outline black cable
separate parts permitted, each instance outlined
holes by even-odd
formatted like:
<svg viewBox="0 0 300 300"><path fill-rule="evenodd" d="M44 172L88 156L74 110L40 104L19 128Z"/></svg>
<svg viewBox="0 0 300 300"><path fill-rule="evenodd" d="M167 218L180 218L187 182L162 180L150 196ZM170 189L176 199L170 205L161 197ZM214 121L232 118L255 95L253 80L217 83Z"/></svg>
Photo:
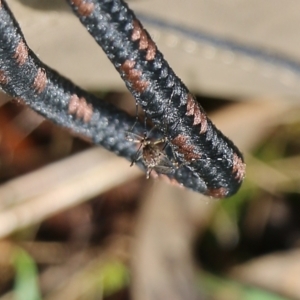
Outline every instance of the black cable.
<svg viewBox="0 0 300 300"><path fill-rule="evenodd" d="M167 128L166 137L172 144L178 159L184 162L182 166L173 170L168 175L175 184L180 183L196 191L215 197L223 197L228 196L236 192L244 176L244 164L238 151L229 140L223 137L218 131L214 131L214 127L204 114L202 109L187 92L185 86L178 86L178 79L169 68L168 65L158 68L157 63L164 62L161 55L150 41L149 37L135 20L135 30L132 23L123 21L123 23L101 24L109 29L104 35L107 46L110 50L109 56L111 60L115 59L115 66L122 69L122 76L127 79L127 84L144 108L149 116L157 123L161 120L163 130ZM137 150L136 145L126 139L126 131L130 131L135 120L113 106L102 101L79 88L42 63L28 47L17 23L5 2L0 0L0 85L4 91L22 100L42 115L58 124L69 128L73 131L91 139L95 143L100 145L130 160L135 156ZM112 48L119 44L119 48L123 46L124 30L129 27L132 35L124 39L124 43L128 46L132 44L136 45L135 55L140 61L131 60L130 49L128 54L126 46L123 54L119 51L117 56ZM76 1L76 8L81 15L89 14L92 7L93 13L101 13L104 20L112 17L102 10L94 11L95 4ZM140 51L143 37L133 42L131 41L133 30L137 35L146 34L147 48ZM136 135L144 131L144 126L138 122L132 130ZM170 108L170 101L164 99L171 99L179 105L172 114ZM111 27L124 27L122 31L112 32ZM160 91L157 76L165 83ZM148 82L154 71L157 81ZM203 135L206 141L204 145L200 144L196 146L192 143L199 141L203 144ZM142 66L149 64L150 68L144 72ZM110 8L115 11L114 6L116 2L110 2ZM187 95L187 99L182 98L184 91ZM110 34L116 34L115 40ZM170 114L166 117L166 108ZM194 134L198 135L201 139L195 138ZM95 19L102 19L99 14ZM187 112L191 117L184 117ZM202 164L203 170L198 171ZM206 149L210 144L212 149ZM95 25L90 23L89 28ZM151 58L155 53L155 59ZM147 99L151 100L148 105ZM169 94L168 98L163 97Z"/></svg>
<svg viewBox="0 0 300 300"><path fill-rule="evenodd" d="M26 103L33 109L48 119L92 140L94 143L99 144L112 151L130 160L136 151L130 142L126 140L124 130L129 130L132 126L135 120L113 106L99 99L75 86L72 82L64 78L41 62L28 47L17 23L4 1L0 1L0 83L3 90L12 96ZM141 125L137 123L136 130L142 132L145 128Z"/></svg>
<svg viewBox="0 0 300 300"><path fill-rule="evenodd" d="M214 196L227 196L236 192L244 178L245 166L242 155L232 142L219 131L215 127L206 115L203 109L196 101L187 88L175 74L163 57L148 33L137 19L134 14L122 0L68 0L80 20L104 51L122 77L127 87L152 121L165 135L173 149L179 162L185 165L204 181L207 187L205 193Z"/></svg>
<svg viewBox="0 0 300 300"><path fill-rule="evenodd" d="M137 147L126 138L126 132L131 131L136 134L140 134L144 132L144 124L136 123L136 119L119 110L115 107L99 99L77 87L71 82L64 78L41 62L29 48L17 23L7 5L4 1L0 1L0 85L3 90L14 97L24 102L36 111L48 119L73 131L117 154L126 158L131 161L137 152ZM186 168L183 168L171 178L173 182L178 182L175 178L182 179L182 184L198 192L205 193L206 189L205 184Z"/></svg>

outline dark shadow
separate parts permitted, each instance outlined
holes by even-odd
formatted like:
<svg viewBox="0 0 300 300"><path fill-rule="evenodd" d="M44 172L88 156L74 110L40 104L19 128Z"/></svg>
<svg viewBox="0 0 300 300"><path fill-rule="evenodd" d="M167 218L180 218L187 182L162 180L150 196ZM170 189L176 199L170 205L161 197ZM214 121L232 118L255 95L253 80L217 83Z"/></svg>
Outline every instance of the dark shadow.
<svg viewBox="0 0 300 300"><path fill-rule="evenodd" d="M34 8L32 9L43 10L70 10L70 8L65 1L59 0L50 0L52 1L46 0L17 0L20 2L25 5Z"/></svg>

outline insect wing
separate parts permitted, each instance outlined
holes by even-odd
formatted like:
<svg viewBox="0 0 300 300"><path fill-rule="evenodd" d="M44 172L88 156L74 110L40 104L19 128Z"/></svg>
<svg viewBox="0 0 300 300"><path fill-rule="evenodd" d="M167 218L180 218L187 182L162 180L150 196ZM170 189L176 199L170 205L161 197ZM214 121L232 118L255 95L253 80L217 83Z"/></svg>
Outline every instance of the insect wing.
<svg viewBox="0 0 300 300"><path fill-rule="evenodd" d="M145 138L141 136L129 131L125 131L125 137L128 141L137 143L139 142L143 142L141 141Z"/></svg>
<svg viewBox="0 0 300 300"><path fill-rule="evenodd" d="M160 160L157 164L153 169L159 173L168 174L173 173L176 168L176 166L174 164L165 154L161 152L160 155Z"/></svg>

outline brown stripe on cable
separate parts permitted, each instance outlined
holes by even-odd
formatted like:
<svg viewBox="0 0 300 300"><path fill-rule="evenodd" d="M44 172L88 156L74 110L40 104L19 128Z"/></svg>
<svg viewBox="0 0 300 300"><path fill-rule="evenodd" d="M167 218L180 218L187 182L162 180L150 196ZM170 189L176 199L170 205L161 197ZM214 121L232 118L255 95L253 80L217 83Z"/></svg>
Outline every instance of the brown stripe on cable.
<svg viewBox="0 0 300 300"><path fill-rule="evenodd" d="M224 187L219 187L221 188L209 189L208 189L207 193L206 191L206 195L216 198L224 198L227 194L227 189Z"/></svg>
<svg viewBox="0 0 300 300"><path fill-rule="evenodd" d="M94 4L92 3L88 3L84 1L80 0L73 0L72 3L77 7L78 13L82 16L88 16L93 12L94 8Z"/></svg>
<svg viewBox="0 0 300 300"><path fill-rule="evenodd" d="M83 119L84 122L87 123L91 120L93 113L93 109L92 105L87 103L86 99L82 97L80 98L75 94L73 94L70 99L69 105L68 108L68 113L76 116L76 118L81 119Z"/></svg>
<svg viewBox="0 0 300 300"><path fill-rule="evenodd" d="M199 154L194 152L195 148L193 145L187 144L188 137L187 137L183 135L178 135L177 137L172 140L172 144L173 144L178 147L177 151L182 154L184 155L184 159L189 162L200 158L202 156Z"/></svg>
<svg viewBox="0 0 300 300"><path fill-rule="evenodd" d="M44 69L40 68L39 68L36 76L34 80L33 87L36 91L38 94L43 92L47 84L47 77Z"/></svg>
<svg viewBox="0 0 300 300"><path fill-rule="evenodd" d="M235 174L235 178L240 182L244 179L246 170L246 165L239 156L235 153L233 155L233 164L232 173Z"/></svg>
<svg viewBox="0 0 300 300"><path fill-rule="evenodd" d="M141 50L145 50L147 51L146 56L146 60L152 60L155 58L156 52L156 46L155 44L149 35L146 31L142 26L139 21L135 19L133 22L133 29L131 37L132 41L136 41L139 40L139 49Z"/></svg>
<svg viewBox="0 0 300 300"><path fill-rule="evenodd" d="M4 84L3 85L7 84L9 80L8 80L7 76L6 76L4 71L2 70L0 70L0 84Z"/></svg>
<svg viewBox="0 0 300 300"><path fill-rule="evenodd" d="M17 47L16 48L15 53L13 57L14 58L15 58L17 62L20 66L24 64L28 58L28 49L24 41L20 41Z"/></svg>
<svg viewBox="0 0 300 300"><path fill-rule="evenodd" d="M197 125L201 124L200 134L202 134L206 132L207 130L207 118L205 114L201 110L198 103L195 101L194 97L190 94L188 94L187 103L187 110L186 115L189 116L194 116L194 120L193 125Z"/></svg>
<svg viewBox="0 0 300 300"><path fill-rule="evenodd" d="M147 81L145 81L141 80L142 73L140 70L134 69L135 63L136 65L135 61L131 60L127 60L121 65L120 69L123 73L124 72L126 78L131 84L133 89L138 92L141 93L145 91L149 84Z"/></svg>

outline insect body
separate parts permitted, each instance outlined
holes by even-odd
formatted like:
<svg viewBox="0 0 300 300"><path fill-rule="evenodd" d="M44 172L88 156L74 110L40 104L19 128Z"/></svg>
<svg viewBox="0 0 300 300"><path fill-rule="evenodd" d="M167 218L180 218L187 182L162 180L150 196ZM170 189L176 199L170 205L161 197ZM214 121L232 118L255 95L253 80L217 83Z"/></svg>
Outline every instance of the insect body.
<svg viewBox="0 0 300 300"><path fill-rule="evenodd" d="M166 139L164 138L155 141L151 141L145 132L144 136L140 136L132 133L133 132L127 132L127 137L126 135L127 140L136 143L140 144L138 149L135 155L132 160L131 166L137 162L137 161L142 160L147 169L146 178L149 178L152 170L156 171L159 173L163 173L167 174L172 172L176 169L176 164L172 162L164 152L166 144Z"/></svg>

